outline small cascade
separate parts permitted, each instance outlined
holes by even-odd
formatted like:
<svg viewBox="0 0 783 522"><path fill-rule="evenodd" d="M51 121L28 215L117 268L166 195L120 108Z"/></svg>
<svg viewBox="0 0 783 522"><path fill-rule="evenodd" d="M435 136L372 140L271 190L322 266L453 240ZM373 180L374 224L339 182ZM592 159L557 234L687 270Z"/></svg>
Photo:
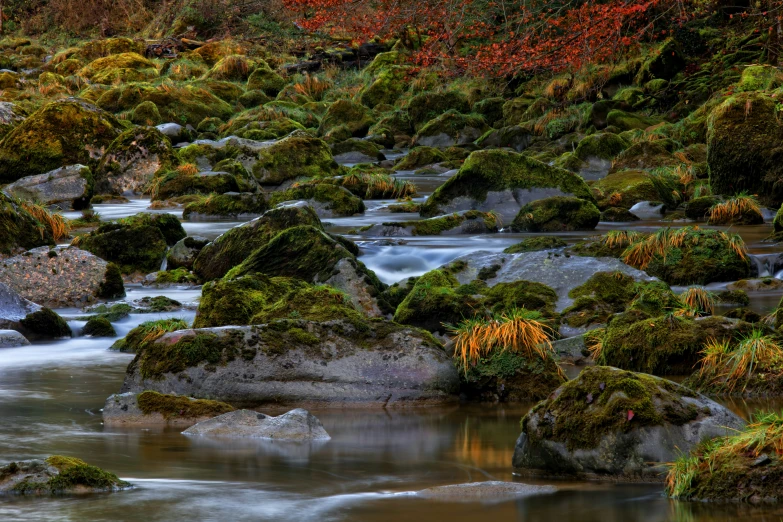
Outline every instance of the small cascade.
<svg viewBox="0 0 783 522"><path fill-rule="evenodd" d="M166 257L165 255L161 264L160 271L166 271L167 269L167 254Z"/></svg>
<svg viewBox="0 0 783 522"><path fill-rule="evenodd" d="M769 254L753 254L749 255L752 265L752 275L759 278L768 277L773 277L777 278L781 271L779 264L780 253L771 253Z"/></svg>

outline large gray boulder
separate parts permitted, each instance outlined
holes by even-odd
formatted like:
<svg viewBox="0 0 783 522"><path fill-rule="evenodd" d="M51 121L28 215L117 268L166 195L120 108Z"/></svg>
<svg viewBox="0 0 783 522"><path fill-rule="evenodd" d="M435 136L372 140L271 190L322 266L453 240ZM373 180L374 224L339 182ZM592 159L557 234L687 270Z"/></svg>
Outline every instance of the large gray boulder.
<svg viewBox="0 0 783 522"><path fill-rule="evenodd" d="M11 258L0 261L0 279L23 297L41 305L52 308L67 307L82 307L104 297L113 297L122 292L122 280L120 274L109 263L87 251L74 247L55 248L40 247Z"/></svg>
<svg viewBox="0 0 783 522"><path fill-rule="evenodd" d="M744 426L744 421L723 406L679 384L655 376L599 366L587 368L575 379L558 388L548 399L535 406L522 420L522 433L517 441L513 457L513 465L519 472L540 475L639 481L662 481L668 468L666 464L706 440L731 434Z"/></svg>
<svg viewBox="0 0 783 522"><path fill-rule="evenodd" d="M21 333L14 330L10 330L0 329L0 348L11 348L30 345L30 343Z"/></svg>
<svg viewBox="0 0 783 522"><path fill-rule="evenodd" d="M172 332L140 348L127 370L122 392L138 392L148 390L222 401L238 406L257 406L263 404L299 404L306 402L334 405L400 405L450 402L456 399L460 382L452 359L432 337L425 332L383 321L355 324L345 321L314 322L297 320L281 320L260 326L204 328Z"/></svg>
<svg viewBox="0 0 783 522"><path fill-rule="evenodd" d="M491 287L499 283L509 283L522 280L537 282L547 285L557 293L556 311L562 311L573 303L573 299L568 297L569 291L585 283L595 272L620 272L630 276L639 281L651 281L655 279L644 272L631 267L617 259L574 256L567 256L557 250L547 250L514 254L496 253L485 251L478 251L457 258L449 264L464 263L464 268L454 275L462 285L476 280L482 269L495 274L485 281Z"/></svg>
<svg viewBox="0 0 783 522"><path fill-rule="evenodd" d="M57 205L65 209L80 209L88 206L92 189L92 174L89 167L78 164L59 168L43 174L24 177L5 187L3 191L8 195L24 200L39 202L49 205Z"/></svg>
<svg viewBox="0 0 783 522"><path fill-rule="evenodd" d="M324 428L319 419L314 416L304 409L298 408L276 417L249 410L240 410L224 414L197 424L184 431L184 435L197 435L217 437L240 437L296 441L327 440L331 438Z"/></svg>

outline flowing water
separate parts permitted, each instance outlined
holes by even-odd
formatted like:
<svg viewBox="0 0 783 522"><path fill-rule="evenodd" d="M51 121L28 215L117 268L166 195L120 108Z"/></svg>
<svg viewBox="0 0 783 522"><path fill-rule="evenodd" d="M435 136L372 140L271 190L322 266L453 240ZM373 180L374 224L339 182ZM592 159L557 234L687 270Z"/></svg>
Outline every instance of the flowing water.
<svg viewBox="0 0 783 522"><path fill-rule="evenodd" d="M135 484L135 489L121 493L57 498L3 498L0 502L0 521L80 521L85 520L202 521L365 521L372 522L450 520L627 522L680 521L783 521L783 507L685 503L665 499L660 485L556 482L559 492L492 504L443 502L419 498L413 493L434 486L486 480L532 480L512 477L510 464L521 418L531 405L464 405L440 408L396 410L313 410L332 437L331 441L308 444L261 441L211 441L185 437L176 429L104 428L100 411L107 396L119 391L130 356L108 350L115 339L73 338L0 351L0 463L58 454L73 455L112 471ZM326 220L330 230L348 235L362 246L362 260L387 283L424 273L466 253L480 250L499 251L531 234L501 234L471 237L376 238L355 235L350 232L368 224L414 219L415 215L389 214L381 209L391 201L372 201L365 216ZM199 289L158 290L129 285L127 300L162 294L192 306L198 301ZM95 205L103 219L118 219L147 209L149 201L137 199L127 204ZM166 317L180 317L191 322L195 312L184 311L165 314L134 314L115 325L120 338L141 322ZM744 227L740 230L752 253L762 256L777 253L763 240L769 227ZM240 223L234 221L184 222L187 233L212 238ZM780 408L783 403L776 401L732 402L727 405L745 417L757 408ZM774 308L783 291L751 295L754 308L765 314ZM442 176L401 175L416 182L425 196L446 179ZM78 333L83 323L73 318L84 315L79 310L58 310ZM639 222L632 225L635 230L648 231L669 223ZM594 233L567 233L562 238L572 243ZM629 225L601 224L597 233ZM159 210L180 215L179 210Z"/></svg>

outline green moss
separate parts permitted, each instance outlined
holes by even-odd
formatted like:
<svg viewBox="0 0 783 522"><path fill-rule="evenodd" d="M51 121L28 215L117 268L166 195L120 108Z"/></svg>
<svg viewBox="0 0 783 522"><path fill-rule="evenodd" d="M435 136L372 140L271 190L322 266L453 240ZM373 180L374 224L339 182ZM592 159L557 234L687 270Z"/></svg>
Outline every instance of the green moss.
<svg viewBox="0 0 783 522"><path fill-rule="evenodd" d="M261 151L258 160L253 166L253 174L260 183L277 185L285 181L298 178L325 177L336 175L340 172L340 168L334 160L329 147L323 140L306 136L292 135Z"/></svg>
<svg viewBox="0 0 783 522"><path fill-rule="evenodd" d="M597 133L586 137L580 141L574 153L577 158L585 160L591 157L597 157L603 159L612 159L626 149L631 145L628 141L615 134L609 133Z"/></svg>
<svg viewBox="0 0 783 522"><path fill-rule="evenodd" d="M358 197L354 195L344 187L323 183L325 184L303 185L280 192L275 192L271 195L270 202L273 206L286 201L307 200L311 200L324 205L325 209L330 211L333 216L350 216L363 213L365 210L364 202Z"/></svg>
<svg viewBox="0 0 783 522"><path fill-rule="evenodd" d="M592 202L574 197L567 197L557 196L535 201L521 208L511 225L512 229L517 231L540 232L549 232L583 230L593 230L600 220L600 211Z"/></svg>
<svg viewBox="0 0 783 522"><path fill-rule="evenodd" d="M459 113L465 113L469 112L469 106L468 101L464 94L454 91L433 93L435 92L431 92L419 94L411 98L408 108L410 120L416 132L428 122L448 111L453 110Z"/></svg>
<svg viewBox="0 0 783 522"><path fill-rule="evenodd" d="M630 208L637 203L643 201L656 201L659 197L658 191L652 181L649 173L639 170L629 170L625 171L612 173L592 185L599 209L605 209L611 207Z"/></svg>
<svg viewBox="0 0 783 522"><path fill-rule="evenodd" d="M128 317L133 310L131 306L125 303L118 303L110 306L105 304L101 304L89 310L96 315L86 317L88 321L93 317L97 317L105 319L110 322L116 322ZM79 318L79 320L83 320L86 318Z"/></svg>
<svg viewBox="0 0 783 522"><path fill-rule="evenodd" d="M328 286L315 286L298 279L286 277L268 277L261 274L255 274L234 279L226 279L208 283L204 286L194 326L198 328L233 325L265 324L278 319L299 319L316 321L345 320L355 323L363 322L363 315L352 306L349 298L341 292Z"/></svg>
<svg viewBox="0 0 783 522"><path fill-rule="evenodd" d="M156 178L157 188L154 192L152 200L161 201L184 195L199 195L222 194L229 192L246 192L251 190L252 186L245 176L231 173L215 173L191 175L177 171L170 171Z"/></svg>
<svg viewBox="0 0 783 522"><path fill-rule="evenodd" d="M395 165L395 171L405 171L416 170L422 167L445 161L447 159L443 151L433 147L419 146L410 150L410 152Z"/></svg>
<svg viewBox="0 0 783 522"><path fill-rule="evenodd" d="M135 107L131 116L131 121L138 125L152 126L162 123L162 118L157 106L154 102L149 101L145 101Z"/></svg>
<svg viewBox="0 0 783 522"><path fill-rule="evenodd" d="M426 137L438 136L444 134L455 139L459 142L471 142L488 130L487 124L482 116L475 114L462 114L454 110L450 110L431 120L419 128L415 138L419 140ZM478 132L478 136L473 136L474 132Z"/></svg>
<svg viewBox="0 0 783 522"><path fill-rule="evenodd" d="M105 260L115 264L124 275L139 271L146 273L158 270L167 248L167 244L164 236L160 229L151 225L129 226L117 223L108 223L102 225L92 232L80 238L79 247L92 253Z"/></svg>
<svg viewBox="0 0 783 522"><path fill-rule="evenodd" d="M643 130L659 123L661 121L650 117L646 117L638 114L626 112L622 110L616 109L609 112L607 116L607 125L616 127L624 131L627 130L639 129Z"/></svg>
<svg viewBox="0 0 783 522"><path fill-rule="evenodd" d="M151 213L143 212L128 217L117 220L119 224L131 227L146 226L152 226L158 228L161 232L167 244L171 246L188 236L180 221L176 216L166 213Z"/></svg>
<svg viewBox="0 0 783 522"><path fill-rule="evenodd" d="M454 277L441 270L433 270L420 277L416 282L411 291L398 307L394 316L394 321L401 324L406 324L432 331L446 332L446 324L456 324L465 318L472 317L478 308L479 300L475 297L459 294L455 291L460 285Z"/></svg>
<svg viewBox="0 0 783 522"><path fill-rule="evenodd" d="M405 82L405 76L408 70L406 67L393 66L386 67L375 77L373 81L367 84L360 93L359 98L362 104L372 108L384 104L394 104L400 97L403 93L406 87Z"/></svg>
<svg viewBox="0 0 783 522"><path fill-rule="evenodd" d="M540 439L564 443L570 451L596 448L605 435L616 432L627 433L646 427L673 424L679 426L696 419L699 413L696 407L681 400L682 395L691 396L688 390L668 381L656 379L650 376L599 366L585 368L577 378L564 384L552 398L538 404L522 421L523 431L534 445ZM536 434L527 429L528 418L542 410L552 413L550 424L539 425ZM633 412L633 418L629 420L629 412Z"/></svg>
<svg viewBox="0 0 783 522"><path fill-rule="evenodd" d="M243 138L262 141L279 139L284 137L297 130L306 130L303 125L287 117L283 117L269 121L259 121L256 119L262 116L258 113L253 111L247 111L230 120L223 134L227 136L234 135Z"/></svg>
<svg viewBox="0 0 783 522"><path fill-rule="evenodd" d="M558 188L564 192L589 201L593 201L593 196L582 178L568 171L552 167L523 155L503 150L487 150L474 152L468 157L460 170L430 196L422 208L422 216L429 217L439 214L441 206L445 206L452 200L459 197L468 197L481 201L486 200L488 192L512 189Z"/></svg>
<svg viewBox="0 0 783 522"><path fill-rule="evenodd" d="M498 313L515 308L524 308L528 310L541 312L545 317L554 315L555 303L557 299L557 295L553 289L541 283L521 280L510 283L498 283L490 288L478 291L486 296L483 300L483 304L492 312ZM461 294L463 286L456 290Z"/></svg>
<svg viewBox="0 0 783 522"><path fill-rule="evenodd" d="M87 322L82 331L82 335L88 335L94 337L116 337L116 333L110 321L104 317L97 316L95 317L91 317Z"/></svg>
<svg viewBox="0 0 783 522"><path fill-rule="evenodd" d="M154 175L172 168L177 164L177 158L169 139L154 127L137 127L128 130L119 135L108 147L96 170L96 191L103 193L118 193L130 190L141 192L151 182ZM146 162L157 167L155 173L140 167L141 162Z"/></svg>
<svg viewBox="0 0 783 522"><path fill-rule="evenodd" d="M354 137L359 137L366 136L367 132L374 122L374 119L370 110L366 107L360 104L346 100L339 100L330 105L319 126L319 134L323 136L332 129L338 126L345 125Z"/></svg>
<svg viewBox="0 0 783 522"><path fill-rule="evenodd" d="M139 408L145 415L160 414L167 420L178 418L195 419L193 418L213 417L233 411L234 407L224 402L200 399L193 399L182 396L163 394L153 391L147 390L138 395L137 400Z"/></svg>
<svg viewBox="0 0 783 522"><path fill-rule="evenodd" d="M18 253L18 250L27 250L41 246L54 245L54 240L48 228L37 220L34 216L24 209L19 201L0 192L0 254L10 255Z"/></svg>
<svg viewBox="0 0 783 522"><path fill-rule="evenodd" d="M112 345L111 349L127 353L137 353L147 345L168 332L186 329L188 325L183 319L163 319L161 320L144 322L137 327L130 330L125 337L117 341Z"/></svg>
<svg viewBox="0 0 783 522"><path fill-rule="evenodd" d="M110 491L127 488L132 485L120 480L117 476L73 457L51 456L45 460L45 465L55 469L57 473L52 473L43 466L35 471L42 475L42 481L36 481L28 479L16 484L12 491L19 495L62 494L88 488L94 491ZM8 466L0 468L0 476L11 475L19 469L15 462Z"/></svg>
<svg viewBox="0 0 783 522"><path fill-rule="evenodd" d="M245 193L233 193L231 194L213 194L196 200L187 204L183 211L183 219L188 219L194 214L213 216L222 216L226 217L244 215L259 215L268 210L269 205L261 194Z"/></svg>
<svg viewBox="0 0 783 522"><path fill-rule="evenodd" d="M250 75L247 82L247 89L260 91L269 96L274 97L287 85L288 81L286 80L267 66L259 66Z"/></svg>
<svg viewBox="0 0 783 522"><path fill-rule="evenodd" d="M159 271L154 274L155 278L153 283L157 284L188 284L192 285L198 283L198 278L194 275L184 268L178 268L173 270Z"/></svg>
<svg viewBox="0 0 783 522"><path fill-rule="evenodd" d="M775 66L753 65L744 68L736 89L738 92L751 91L768 91L783 86L783 75Z"/></svg>
<svg viewBox="0 0 783 522"><path fill-rule="evenodd" d="M94 60L80 71L79 75L90 80L94 83L108 85L117 82L132 82L147 81L158 77L158 72L154 63L137 53L130 52L128 53L115 54Z"/></svg>
<svg viewBox="0 0 783 522"><path fill-rule="evenodd" d="M221 335L190 330L173 339L162 339L143 345L131 365L138 368L143 378L157 378L167 374L176 374L202 363L210 365L223 365L233 360L240 355L243 344L242 339L233 337L227 334Z"/></svg>
<svg viewBox="0 0 783 522"><path fill-rule="evenodd" d="M422 220L397 222L384 222L383 225L393 227L412 227L412 234L415 236L435 236L455 229L461 226L467 222L482 222L477 226L476 231L481 230L488 232L497 232L499 223L497 218L494 214L476 211L465 211L467 212L449 214L449 215Z"/></svg>
<svg viewBox="0 0 783 522"><path fill-rule="evenodd" d="M9 183L26 176L44 173L66 165L81 164L94 167L102 152L119 135L121 126L113 116L85 102L69 99L48 104L34 113L3 138L0 142L0 183Z"/></svg>
<svg viewBox="0 0 783 522"><path fill-rule="evenodd" d="M308 206L289 206L270 210L261 217L241 226L231 229L203 248L194 262L194 271L205 281L216 279L222 277L233 267L245 259L254 251L264 246L280 232L288 228L304 225L315 227L322 229L320 221L312 208Z"/></svg>
<svg viewBox="0 0 783 522"><path fill-rule="evenodd" d="M49 308L42 308L41 310L29 314L23 319L20 322L24 329L37 336L52 338L71 337L72 333L71 329L65 320Z"/></svg>
<svg viewBox="0 0 783 522"><path fill-rule="evenodd" d="M560 248L567 246L567 243L558 237L554 236L537 236L535 237L528 238L505 249L503 252L507 254L530 252Z"/></svg>
<svg viewBox="0 0 783 522"><path fill-rule="evenodd" d="M332 154L336 156L348 153L360 153L366 156L372 160L382 160L386 158L381 153L381 147L374 143L363 139L355 138L350 138L334 143L332 146Z"/></svg>

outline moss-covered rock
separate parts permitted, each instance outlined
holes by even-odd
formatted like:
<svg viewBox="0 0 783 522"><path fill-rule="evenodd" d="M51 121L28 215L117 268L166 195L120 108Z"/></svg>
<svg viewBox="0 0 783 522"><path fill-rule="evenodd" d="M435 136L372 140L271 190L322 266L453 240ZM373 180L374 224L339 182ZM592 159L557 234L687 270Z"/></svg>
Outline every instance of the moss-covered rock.
<svg viewBox="0 0 783 522"><path fill-rule="evenodd" d="M231 120L228 124L223 134L227 136L234 135L243 138L262 141L280 139L298 130L306 130L303 125L289 118L285 117L280 118L269 121L256 121L256 113L248 111L239 115Z"/></svg>
<svg viewBox="0 0 783 522"><path fill-rule="evenodd" d="M194 271L205 281L221 278L233 267L249 256L253 251L265 245L280 232L288 228L302 225L306 225L321 228L320 220L312 207L308 205L292 205L276 208L268 211L262 216L238 227L233 228L220 236L214 241L202 249L194 262Z"/></svg>
<svg viewBox="0 0 783 522"><path fill-rule="evenodd" d="M628 370L663 375L681 375L691 373L701 357L700 353L709 339L726 340L735 336L749 333L754 328L751 324L718 317L709 317L695 320L685 317L667 315L654 318L646 318L627 324L622 320L615 320L609 323L603 342L603 349L599 358L600 363L618 367Z"/></svg>
<svg viewBox="0 0 783 522"><path fill-rule="evenodd" d="M204 195L247 192L255 190L256 186L248 179L246 174L237 175L227 172L218 172L212 171L193 173L183 172L179 170L171 170L153 180L152 201L162 201L179 196L190 195Z"/></svg>
<svg viewBox="0 0 783 522"><path fill-rule="evenodd" d="M139 127L122 132L109 146L96 171L96 190L101 193L123 194L130 192L140 193L144 191L157 173L172 168L177 161L170 140L154 127Z"/></svg>
<svg viewBox="0 0 783 522"><path fill-rule="evenodd" d="M360 104L346 100L339 100L330 105L319 126L319 134L322 136L339 126L345 125L353 137L364 137L374 122L372 112L366 107Z"/></svg>
<svg viewBox="0 0 783 522"><path fill-rule="evenodd" d="M447 158L444 152L434 147L423 146L419 146L410 150L408 154L399 161L395 166L395 170L400 171L405 171L416 170L422 167L445 161Z"/></svg>
<svg viewBox="0 0 783 522"><path fill-rule="evenodd" d="M158 77L158 71L154 63L137 53L131 52L111 55L93 61L79 71L79 75L95 83L108 85L121 82L139 82L151 80Z"/></svg>
<svg viewBox="0 0 783 522"><path fill-rule="evenodd" d="M267 185L278 185L286 181L302 177L308 178L315 177L327 177L337 175L340 171L339 165L335 162L328 145L321 139L294 134L260 151L258 159L253 165L252 172L259 183Z"/></svg>
<svg viewBox="0 0 783 522"><path fill-rule="evenodd" d="M503 252L509 254L546 250L565 247L567 243L558 237L554 236L538 236L536 237L528 238L505 249Z"/></svg>
<svg viewBox="0 0 783 522"><path fill-rule="evenodd" d="M672 140L663 139L655 141L643 141L632 145L618 155L613 163L611 172L616 172L628 170L650 170L662 167L676 166L682 164L682 160L674 156L672 152L676 145Z"/></svg>
<svg viewBox="0 0 783 522"><path fill-rule="evenodd" d="M521 208L511 225L512 230L534 232L548 232L582 230L593 230L600 220L600 211L592 202L574 197L567 197L557 196L535 201Z"/></svg>
<svg viewBox="0 0 783 522"><path fill-rule="evenodd" d="M96 316L90 318L82 329L82 334L87 336L98 337L116 337L117 335L115 330L111 323L106 317Z"/></svg>
<svg viewBox="0 0 783 522"><path fill-rule="evenodd" d="M74 457L58 456L51 456L42 461L38 460L14 462L0 467L0 493L19 495L58 495L91 492L103 492L123 490L132 487L130 483L121 480L114 474L103 470Z"/></svg>
<svg viewBox="0 0 783 522"><path fill-rule="evenodd" d="M248 76L247 87L248 91L258 90L262 92L268 96L275 97L289 82L274 71L266 64L262 63Z"/></svg>
<svg viewBox="0 0 783 522"><path fill-rule="evenodd" d="M510 350L501 352L495 351L479 360L475 365L470 366L466 372L460 374L462 394L470 400L476 400L484 402L518 402L543 400L566 380L558 370L557 364L553 357L543 359L539 357L530 358Z"/></svg>
<svg viewBox="0 0 783 522"><path fill-rule="evenodd" d="M448 147L456 145L466 145L472 143L482 136L489 129L482 116L475 114L462 114L453 110L449 110L420 127L414 139L415 144L423 146Z"/></svg>
<svg viewBox="0 0 783 522"><path fill-rule="evenodd" d="M144 101L137 105L133 110L131 117L131 121L137 125L152 126L163 123L161 115L156 104L150 101Z"/></svg>
<svg viewBox="0 0 783 522"><path fill-rule="evenodd" d="M775 99L758 92L749 92L734 95L715 108L709 116L707 140L710 172L710 185L714 194L732 195L745 191L751 194L757 194L763 204L778 206L783 200L783 167L777 142L783 138L783 126L778 118L778 112Z"/></svg>
<svg viewBox="0 0 783 522"><path fill-rule="evenodd" d="M0 141L0 183L12 182L29 175L41 174L66 165L81 164L94 167L107 148L120 133L121 125L113 116L85 102L71 99L51 103L35 112Z"/></svg>
<svg viewBox="0 0 783 522"><path fill-rule="evenodd" d="M607 122L608 126L615 127L623 131L637 129L644 130L661 122L659 120L634 113L626 112L622 110L616 109L609 112L607 116Z"/></svg>
<svg viewBox="0 0 783 522"><path fill-rule="evenodd" d="M393 222L385 222L362 231L371 236L429 236L463 234L474 234L493 233L498 231L499 227L498 219L494 214L475 211L460 212L424 220Z"/></svg>
<svg viewBox="0 0 783 522"><path fill-rule="evenodd" d="M647 375L599 366L587 368L575 379L564 384L547 399L534 407L522 420L522 434L517 442L512 462L517 471L556 476L568 475L589 478L631 480L662 481L664 477L663 463L671 461L686 448L691 448L703 441L742 426L742 420L718 404L676 383Z"/></svg>
<svg viewBox="0 0 783 522"><path fill-rule="evenodd" d="M277 319L300 319L316 321L344 320L358 324L365 320L362 314L353 307L350 300L344 293L327 286L315 286L298 279L287 277L270 277L260 274L255 274L232 279L224 279L205 284L194 325L197 328L233 325L267 324Z"/></svg>
<svg viewBox="0 0 783 522"><path fill-rule="evenodd" d="M25 333L28 337L54 338L71 337L72 333L71 329L65 320L52 310L44 307L40 310L29 314L20 321Z"/></svg>
<svg viewBox="0 0 783 522"><path fill-rule="evenodd" d="M49 229L22 206L21 202L0 192L0 255L14 255L20 251L47 245L54 245L54 240Z"/></svg>
<svg viewBox="0 0 783 522"><path fill-rule="evenodd" d="M702 220L708 217L711 208L722 200L715 196L702 196L700 197L694 198L688 202L685 211L686 218L697 220Z"/></svg>
<svg viewBox="0 0 783 522"><path fill-rule="evenodd" d="M428 122L448 111L453 110L459 113L469 113L469 104L466 96L460 92L452 91L446 92L430 92L419 94L411 98L408 108L408 112L413 128L417 131Z"/></svg>
<svg viewBox="0 0 783 522"><path fill-rule="evenodd" d="M192 220L204 216L213 216L230 217L251 216L263 214L270 206L261 194L228 192L224 194L212 194L204 198L200 198L185 205L183 212L183 218Z"/></svg>
<svg viewBox="0 0 783 522"><path fill-rule="evenodd" d="M514 219L523 205L542 197L560 195L570 195L593 202L593 196L583 179L571 172L553 167L519 154L503 150L487 150L474 152L467 158L459 171L433 193L422 207L421 214L426 217L461 210L495 210L506 220L510 221Z"/></svg>
<svg viewBox="0 0 783 522"><path fill-rule="evenodd" d="M596 197L598 209L606 209L610 207L616 207L628 209L642 201L656 201L659 197L659 193L649 174L645 171L634 170L615 172L594 183L591 187Z"/></svg>
<svg viewBox="0 0 783 522"><path fill-rule="evenodd" d="M270 202L273 206L288 201L308 201L320 217L333 217L350 216L365 212L364 202L344 187L325 183L302 185L279 192L271 193Z"/></svg>
<svg viewBox="0 0 783 522"><path fill-rule="evenodd" d="M408 68L399 66L384 67L372 81L365 86L360 93L359 98L362 104L371 108L384 104L394 104L400 97L406 89L405 78Z"/></svg>
<svg viewBox="0 0 783 522"><path fill-rule="evenodd" d="M168 332L186 329L188 325L183 319L162 319L155 321L147 321L132 329L128 333L124 338L120 339L113 344L110 349L125 353L136 353L145 346Z"/></svg>

